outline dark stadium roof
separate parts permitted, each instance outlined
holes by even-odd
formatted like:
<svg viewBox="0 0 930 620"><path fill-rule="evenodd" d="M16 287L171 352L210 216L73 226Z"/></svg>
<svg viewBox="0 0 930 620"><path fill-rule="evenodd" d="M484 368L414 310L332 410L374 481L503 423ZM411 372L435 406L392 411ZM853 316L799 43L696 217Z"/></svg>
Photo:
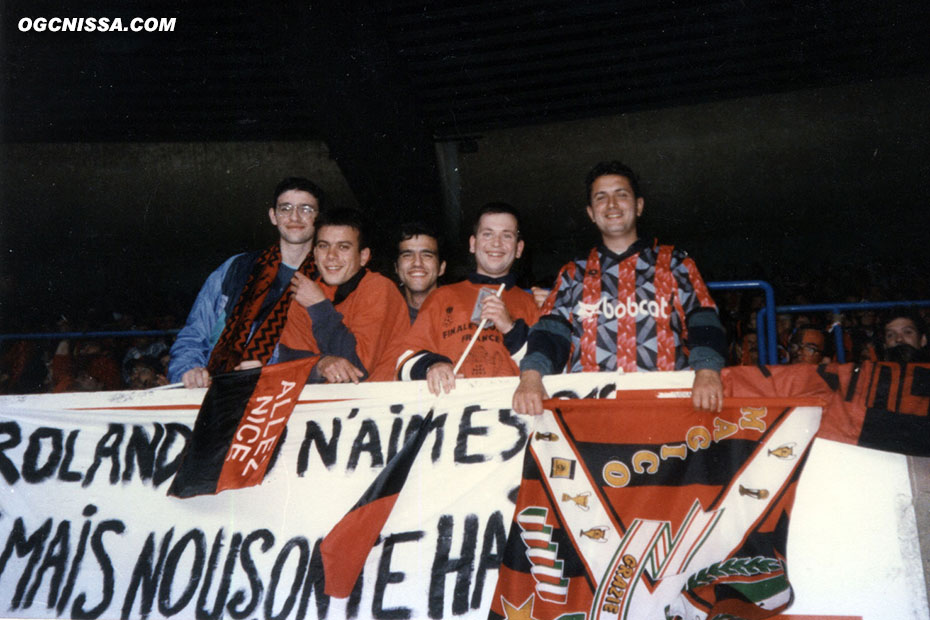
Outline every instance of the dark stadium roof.
<svg viewBox="0 0 930 620"><path fill-rule="evenodd" d="M438 192L433 140L466 137L495 128L529 125L926 72L930 69L930 4L924 0L890 2L773 0L685 2L673 0L494 0L327 2L184 2L105 0L90 5L14 0L4 3L2 137L7 142L325 140L362 204L370 203L383 187L400 186L388 199L400 201ZM156 17L176 18L174 33L78 33L20 32L20 19L39 16Z"/></svg>
<svg viewBox="0 0 930 620"><path fill-rule="evenodd" d="M930 4L922 0L885 3L783 0L690 2L664 0L610 1L563 0L434 2L414 0L356 3L354 9L326 7L344 3L117 2L112 0L91 5L6 2L3 133L6 141L130 141L327 139L332 114L320 108L363 96L439 136L465 135L493 128L601 115L927 71L930 54ZM16 26L20 18L44 15L176 17L174 33L21 33ZM365 105L349 103L345 115Z"/></svg>

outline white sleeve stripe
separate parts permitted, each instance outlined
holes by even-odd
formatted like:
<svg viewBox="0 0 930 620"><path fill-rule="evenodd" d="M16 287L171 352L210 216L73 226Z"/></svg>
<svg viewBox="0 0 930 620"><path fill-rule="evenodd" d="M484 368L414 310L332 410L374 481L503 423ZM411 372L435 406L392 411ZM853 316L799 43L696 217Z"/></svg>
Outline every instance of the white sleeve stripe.
<svg viewBox="0 0 930 620"><path fill-rule="evenodd" d="M400 370L400 380L405 381L412 381L411 372L414 366L426 353L424 352L417 354L412 350L408 350L399 356L397 366Z"/></svg>

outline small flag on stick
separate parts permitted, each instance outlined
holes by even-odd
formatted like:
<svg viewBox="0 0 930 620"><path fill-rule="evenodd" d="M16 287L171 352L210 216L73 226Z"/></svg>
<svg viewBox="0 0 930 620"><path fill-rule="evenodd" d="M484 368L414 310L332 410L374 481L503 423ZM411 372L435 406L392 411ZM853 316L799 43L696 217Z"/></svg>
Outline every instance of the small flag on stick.
<svg viewBox="0 0 930 620"><path fill-rule="evenodd" d="M256 485L262 481L273 453L313 366L313 357L299 360L214 376L201 406L189 441L181 458L181 462L167 495L185 498Z"/></svg>

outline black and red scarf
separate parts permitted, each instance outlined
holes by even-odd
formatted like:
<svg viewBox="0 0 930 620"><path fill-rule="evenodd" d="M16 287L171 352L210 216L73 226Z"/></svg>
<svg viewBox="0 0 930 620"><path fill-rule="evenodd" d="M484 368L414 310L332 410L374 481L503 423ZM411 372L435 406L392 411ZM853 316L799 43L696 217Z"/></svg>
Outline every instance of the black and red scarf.
<svg viewBox="0 0 930 620"><path fill-rule="evenodd" d="M211 375L232 371L242 360L257 360L264 364L268 362L279 339L286 321L287 313L293 294L288 287L279 297L261 325L257 326L251 338L252 326L259 314L265 298L275 281L281 262L280 246L276 244L259 255L255 262L233 310L227 318L225 326L211 354L207 367ZM314 280L317 276L317 272L311 251L297 270Z"/></svg>

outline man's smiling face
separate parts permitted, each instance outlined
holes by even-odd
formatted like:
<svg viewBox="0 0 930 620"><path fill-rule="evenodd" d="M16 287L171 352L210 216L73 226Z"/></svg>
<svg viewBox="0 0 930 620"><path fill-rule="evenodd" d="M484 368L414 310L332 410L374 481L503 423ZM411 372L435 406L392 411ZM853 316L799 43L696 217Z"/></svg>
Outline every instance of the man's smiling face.
<svg viewBox="0 0 930 620"><path fill-rule="evenodd" d="M313 237L315 229L314 223L319 211L319 204L317 198L305 191L297 190L288 190L278 196L275 208L269 209L269 220L276 226L283 241L293 245L301 245L309 242Z"/></svg>
<svg viewBox="0 0 930 620"><path fill-rule="evenodd" d="M596 225L605 241L612 240L632 243L637 238L636 222L643 210L644 202L642 197L636 197L630 182L625 176L614 174L607 174L599 177L592 183L587 210L589 217Z"/></svg>
<svg viewBox="0 0 930 620"><path fill-rule="evenodd" d="M471 236L469 242L470 250L475 256L477 268L477 273L491 277L501 277L508 274L516 258L520 257L525 243L519 239L518 220L509 213L485 213L479 220L475 234Z"/></svg>
<svg viewBox="0 0 930 620"><path fill-rule="evenodd" d="M395 266L398 277L405 289L415 293L428 293L436 286L438 278L445 272L446 262L440 260L437 240L430 235L415 235L400 242L398 246L398 255Z"/></svg>
<svg viewBox="0 0 930 620"><path fill-rule="evenodd" d="M331 286L337 286L350 280L368 261L370 257L370 249L359 249L359 232L353 226L337 225L325 225L318 230L314 247L314 259L324 281Z"/></svg>

